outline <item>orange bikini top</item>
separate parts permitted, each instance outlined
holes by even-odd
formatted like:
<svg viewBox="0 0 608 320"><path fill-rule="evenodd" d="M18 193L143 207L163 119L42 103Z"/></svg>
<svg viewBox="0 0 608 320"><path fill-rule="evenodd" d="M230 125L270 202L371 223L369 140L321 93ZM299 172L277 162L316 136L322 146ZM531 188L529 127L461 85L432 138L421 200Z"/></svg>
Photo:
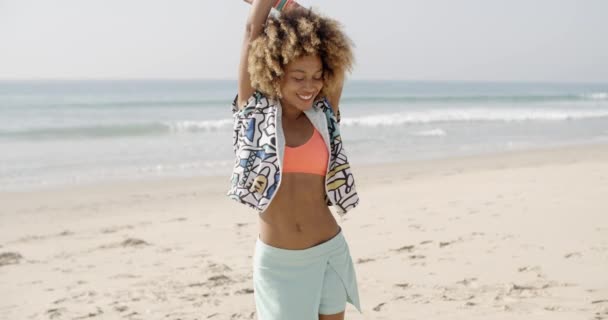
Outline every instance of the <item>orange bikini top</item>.
<svg viewBox="0 0 608 320"><path fill-rule="evenodd" d="M289 172L308 173L325 176L326 174L329 156L327 147L320 133L319 133L315 127L312 136L306 143L297 147L293 147L285 146L285 151L283 163L283 172L285 173Z"/></svg>

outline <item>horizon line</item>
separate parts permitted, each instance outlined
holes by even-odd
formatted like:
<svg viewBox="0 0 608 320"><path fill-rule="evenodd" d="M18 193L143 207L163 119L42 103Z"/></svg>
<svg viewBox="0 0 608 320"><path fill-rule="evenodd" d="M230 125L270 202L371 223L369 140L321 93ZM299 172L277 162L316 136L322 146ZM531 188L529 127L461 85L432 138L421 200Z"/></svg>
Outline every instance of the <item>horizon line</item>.
<svg viewBox="0 0 608 320"><path fill-rule="evenodd" d="M593 81L585 80L486 80L439 79L416 79L394 78L347 78L346 82L351 81L387 82L389 81L410 82L434 82L438 83L443 82L478 83L508 83L563 84L594 84L599 85L604 84L608 84L608 80ZM68 82L85 81L237 81L237 78L213 78L193 77L173 78L169 77L165 78L161 77L119 77L113 78L101 77L79 78L43 77L41 78L0 78L0 82L42 82L46 81L51 82L58 81L56 82L64 81Z"/></svg>

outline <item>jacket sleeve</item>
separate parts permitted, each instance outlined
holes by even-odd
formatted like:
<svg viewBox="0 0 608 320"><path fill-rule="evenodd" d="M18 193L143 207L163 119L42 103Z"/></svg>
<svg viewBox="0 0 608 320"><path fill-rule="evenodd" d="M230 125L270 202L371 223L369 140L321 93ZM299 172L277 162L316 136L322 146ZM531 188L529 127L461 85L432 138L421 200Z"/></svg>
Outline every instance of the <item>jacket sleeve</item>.
<svg viewBox="0 0 608 320"><path fill-rule="evenodd" d="M237 93L232 103L232 111L233 117L242 117L251 112L251 110L256 106L258 99L259 101L259 96L258 92L254 92L247 100L246 104L241 108L237 105L238 101L238 95Z"/></svg>
<svg viewBox="0 0 608 320"><path fill-rule="evenodd" d="M331 116L339 126L340 123L340 111L338 108L337 113L334 113L334 111L327 97L325 97L322 101L324 105L324 108L327 109Z"/></svg>
<svg viewBox="0 0 608 320"><path fill-rule="evenodd" d="M238 93L235 97L232 103L233 129L233 150L236 155L239 148L239 141L241 140L244 133L244 128L246 128L245 122L250 120L249 119L253 113L260 98L259 92L255 92L252 96L248 98L246 105L239 109L237 105L238 97Z"/></svg>

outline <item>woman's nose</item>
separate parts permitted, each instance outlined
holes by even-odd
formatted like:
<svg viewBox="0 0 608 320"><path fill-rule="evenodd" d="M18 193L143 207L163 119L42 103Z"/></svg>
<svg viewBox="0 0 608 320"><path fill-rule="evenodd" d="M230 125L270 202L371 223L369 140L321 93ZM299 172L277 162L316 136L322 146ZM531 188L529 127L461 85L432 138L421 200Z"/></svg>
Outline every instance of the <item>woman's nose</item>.
<svg viewBox="0 0 608 320"><path fill-rule="evenodd" d="M316 89L315 86L315 81L312 79L307 79L305 82L304 87L305 89L309 89L312 90Z"/></svg>

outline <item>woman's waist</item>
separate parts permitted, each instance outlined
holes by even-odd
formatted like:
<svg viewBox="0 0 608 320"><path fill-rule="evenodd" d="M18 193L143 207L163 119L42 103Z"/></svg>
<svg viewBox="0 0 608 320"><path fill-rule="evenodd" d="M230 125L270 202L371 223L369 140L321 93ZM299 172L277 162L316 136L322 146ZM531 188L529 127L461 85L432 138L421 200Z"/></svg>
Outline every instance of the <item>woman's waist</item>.
<svg viewBox="0 0 608 320"><path fill-rule="evenodd" d="M339 225L328 208L325 206L322 208L305 212L293 206L289 211L280 211L275 208L270 208L260 215L260 228L259 237L266 243L272 246L289 249L302 249L314 246L335 236L339 229Z"/></svg>
<svg viewBox="0 0 608 320"><path fill-rule="evenodd" d="M303 228L309 229L313 227L317 228L323 225L330 225L335 223L335 219L323 198L309 198L281 196L277 195L266 209L259 214L261 221L278 230L290 230L291 227L297 225Z"/></svg>
<svg viewBox="0 0 608 320"><path fill-rule="evenodd" d="M332 236L317 244L304 248L293 248L281 247L265 242L260 236L256 241L254 259L254 264L261 266L265 266L273 268L290 265L293 266L304 266L318 263L320 259L324 260L343 255L348 252L348 246L345 240L342 230L339 226L338 229Z"/></svg>

